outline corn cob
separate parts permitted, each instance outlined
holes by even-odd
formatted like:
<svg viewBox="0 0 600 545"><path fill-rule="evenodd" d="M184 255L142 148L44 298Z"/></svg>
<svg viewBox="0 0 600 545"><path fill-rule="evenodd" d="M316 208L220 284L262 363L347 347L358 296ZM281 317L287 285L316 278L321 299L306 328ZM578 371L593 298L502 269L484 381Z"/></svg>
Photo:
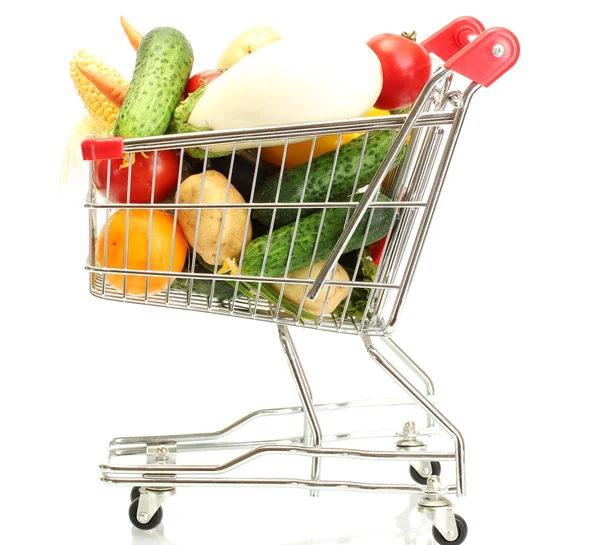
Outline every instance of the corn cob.
<svg viewBox="0 0 600 545"><path fill-rule="evenodd" d="M114 82L127 88L128 84L116 70L109 67L85 50L79 50L72 58L70 64L70 73L76 89L90 115L104 122L112 129L119 111L119 108L110 102L80 71L77 66L78 63L86 68L90 68L103 76L111 78Z"/></svg>

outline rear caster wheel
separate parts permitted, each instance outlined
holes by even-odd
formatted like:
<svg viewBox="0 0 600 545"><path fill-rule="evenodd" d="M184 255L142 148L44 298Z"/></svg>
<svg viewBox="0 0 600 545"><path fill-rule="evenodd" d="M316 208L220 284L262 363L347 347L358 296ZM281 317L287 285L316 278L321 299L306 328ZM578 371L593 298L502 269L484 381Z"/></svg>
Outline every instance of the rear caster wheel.
<svg viewBox="0 0 600 545"><path fill-rule="evenodd" d="M409 469L410 475L413 480L418 484L425 486L427 485L427 481L428 477L424 477L419 474L415 468L411 465ZM431 475L440 476L441 472L441 465L438 461L430 462L432 471Z"/></svg>
<svg viewBox="0 0 600 545"><path fill-rule="evenodd" d="M468 529L466 522L461 516L454 514L458 531L458 536L454 541L450 541L443 537L434 525L432 529L433 536L436 542L441 545L461 545L465 541L467 537Z"/></svg>
<svg viewBox="0 0 600 545"><path fill-rule="evenodd" d="M129 518L133 526L141 530L151 530L159 526L162 521L163 515L163 511L161 506L152 517L145 523L138 522L137 515L139 500L139 496L132 501L129 510Z"/></svg>

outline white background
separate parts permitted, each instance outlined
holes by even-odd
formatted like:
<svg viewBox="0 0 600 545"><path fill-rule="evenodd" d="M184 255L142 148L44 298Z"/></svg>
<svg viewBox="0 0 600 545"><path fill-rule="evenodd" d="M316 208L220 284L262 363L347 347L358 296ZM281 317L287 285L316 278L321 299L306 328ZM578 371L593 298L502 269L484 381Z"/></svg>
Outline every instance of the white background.
<svg viewBox="0 0 600 545"><path fill-rule="evenodd" d="M1 8L1 108L3 113L1 248L2 298L1 387L2 542L21 543L190 545L194 544L429 543L429 527L410 508L415 498L329 492L316 501L300 490L184 489L165 505L164 535L133 535L126 515L128 490L101 485L97 468L112 436L213 430L256 408L296 404L295 393L272 326L191 313L104 302L90 296L84 266L87 253L87 214L83 207L86 181L77 177L59 192L59 170L69 129L84 112L69 77L69 59L76 50L85 47L130 78L135 55L119 27L119 14L144 33L155 26L173 25L185 33L195 49L195 70L212 67L228 42L247 27L265 23L292 39L312 40L331 32L365 40L377 33L416 29L421 40L459 15L474 15L487 26L506 26L521 40L522 56L515 69L475 97L460 140L407 305L394 337L434 378L444 410L466 437L469 495L456 501L456 510L468 520L470 545L543 542L597 543L596 508L598 411L598 176L597 46L593 18L582 2L572 1L555 9L549 2L324 2L116 2L24 3ZM369 360L358 339L294 330L317 401L396 395L397 389ZM406 466L390 464L383 469L405 476ZM264 469L278 468L271 457Z"/></svg>

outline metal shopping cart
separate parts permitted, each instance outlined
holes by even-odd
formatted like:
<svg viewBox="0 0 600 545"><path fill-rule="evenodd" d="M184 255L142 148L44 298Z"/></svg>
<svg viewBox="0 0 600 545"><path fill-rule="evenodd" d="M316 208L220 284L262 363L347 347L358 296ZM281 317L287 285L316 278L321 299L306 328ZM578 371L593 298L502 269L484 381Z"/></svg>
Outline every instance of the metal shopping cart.
<svg viewBox="0 0 600 545"><path fill-rule="evenodd" d="M419 508L432 520L434 538L440 543L463 543L467 533L466 522L454 512L447 494L466 495L464 442L459 431L436 406L433 383L428 376L390 337L407 295L471 99L480 87L488 86L515 64L519 55L519 43L511 32L502 28L485 29L476 19L462 16L422 43L438 67L408 113L372 118L238 130L214 131L122 140L114 138L85 141L81 147L86 160L120 160L129 153L129 184L134 153L143 152L156 162L159 150L178 150L180 154L178 190L173 203L115 203L102 198L91 181L88 202L90 226L90 256L87 267L90 272L92 294L102 299L189 310L275 323L301 401L298 406L259 410L218 431L199 434L116 438L111 442L108 462L100 467L103 482L132 487L129 516L134 527L151 530L162 521L162 502L180 486L253 486L306 488L316 497L320 490L338 489L379 492L406 492L420 494ZM122 267L107 266L94 251L100 238L100 226L120 210L128 217L137 209L149 211L151 240L153 215L163 211L173 215L173 238L178 215L190 210L196 213L198 228L203 210L222 210L217 256L221 248L226 215L241 210L247 211L244 248L250 237L251 212L269 212L273 218L264 230L264 260L259 274L243 274L244 249L239 258L239 268L216 264L200 272L195 266L199 258L195 246L189 249L187 270L173 271L173 247L168 270L159 271L151 267L149 256L146 268L127 264L127 249ZM341 134L359 132L366 135L356 175L358 179L369 137L385 130L392 134L390 146L374 177L361 190L355 186L350 199L334 199L329 190L324 201L258 202L253 197L260 181L261 151L276 141L284 141L284 152L296 140L313 141L326 134L339 136L335 157L340 153ZM291 326L360 336L370 357L405 391L406 398L315 404L307 378L290 333ZM211 150L228 145L228 195L235 163L245 161L251 164L247 203L230 203L226 196L222 203L181 203L177 197L185 175L184 150L202 150L197 165L203 183L212 165ZM393 432L364 432L324 433L320 414L376 407L404 407L409 404L423 411L425 425L419 428L411 418ZM293 278L290 264L301 221L308 214L321 218L308 271L313 267L328 212L341 209L346 212L340 234L316 276ZM408 461L412 485L321 479L321 467L335 459ZM229 472L266 454L311 458L311 474L304 479L280 477L258 478L229 477ZM228 441L224 438L259 419L302 415L304 435L263 441ZM291 241L284 272L273 277L266 273L270 245L276 236L275 215L283 210L296 214L290 226ZM359 271L374 215L387 209L389 222L379 245L381 256L375 277L365 282ZM177 465L176 454L191 451L224 451L238 448L244 453L216 465ZM393 438L387 451L343 447L345 439ZM266 290L271 285L302 287L302 299L296 307L286 303L284 287L277 292ZM441 431L445 432L451 448L432 451L427 448L428 437ZM334 312L324 312L334 287L345 288L347 296ZM349 311L350 294L360 289L367 298L360 316ZM338 263L349 255L354 259L346 281L334 277ZM455 481L442 484L440 461L455 463ZM126 284L140 277L145 280L146 289L132 294ZM383 353L393 354L415 378L411 381ZM306 314L303 307L321 296L322 311ZM165 289L154 291L149 288L151 278L166 278ZM227 283L234 292L227 297L219 296L218 287ZM463 89L455 89L455 73L468 80ZM348 251L348 241L359 238L353 253ZM202 282L208 289L195 291L194 282ZM305 174L308 181L313 150ZM185 287L175 289L174 277ZM141 463L124 463L138 457ZM335 159L330 184L335 178ZM110 178L105 182L110 193ZM103 241L106 256L107 237Z"/></svg>

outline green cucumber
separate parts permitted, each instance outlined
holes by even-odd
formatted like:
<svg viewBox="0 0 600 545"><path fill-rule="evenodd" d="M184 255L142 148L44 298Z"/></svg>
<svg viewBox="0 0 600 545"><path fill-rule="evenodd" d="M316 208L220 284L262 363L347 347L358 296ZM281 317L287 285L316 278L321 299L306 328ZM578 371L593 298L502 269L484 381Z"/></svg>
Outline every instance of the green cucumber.
<svg viewBox="0 0 600 545"><path fill-rule="evenodd" d="M132 79L122 106L115 122L114 135L129 138L162 135L168 129L172 116L184 93L193 64L193 53L191 45L181 32L171 27L158 27L147 33L141 41L137 54L135 67Z"/></svg>
<svg viewBox="0 0 600 545"><path fill-rule="evenodd" d="M373 131L367 139L362 165L360 160L366 135L361 136L340 147L332 183L332 172L335 159L335 151L329 152L313 160L307 180L307 164L299 165L283 172L281 179L281 188L277 197L280 172L275 173L256 191L254 202L264 203L277 201L282 203L309 202L325 202L331 181L329 200L334 200L338 197L350 195L355 183L357 189L366 186L373 178L390 147L392 138L396 131ZM297 215L297 209L278 209L274 220L276 228L294 222ZM253 218L265 226L269 226L273 215L273 209L258 209L253 211ZM397 156L394 166L399 165L403 159L406 147L405 145ZM314 213L315 209L304 209L300 216L306 216ZM306 189L302 199L302 192L306 181ZM357 181L357 173L360 166L360 173Z"/></svg>
<svg viewBox="0 0 600 545"><path fill-rule="evenodd" d="M297 270L311 263L323 212L318 212L299 220L296 237L289 266L289 271ZM285 274L295 223L274 230L271 238L263 276L281 277ZM323 260L329 256L344 228L348 211L346 208L331 208L326 210L317 250L314 258L315 262ZM267 246L268 234L252 240L246 247L242 267L242 274L250 276L260 276ZM368 234L366 240L366 245L370 245L387 235L396 212L395 208L374 208ZM367 224L372 211L367 211L345 248L345 253L361 248ZM387 197L381 195L376 199L380 202L390 201ZM356 195L355 200L360 200L361 195Z"/></svg>
<svg viewBox="0 0 600 545"><path fill-rule="evenodd" d="M234 291L234 287L226 280L219 280L215 282L213 297L218 300L229 300L233 299ZM194 294L209 297L211 293L213 281L209 279L203 279L197 278L193 280L192 291ZM174 292L189 292L189 278L177 278L171 285L170 291ZM211 273L214 271L205 271Z"/></svg>

